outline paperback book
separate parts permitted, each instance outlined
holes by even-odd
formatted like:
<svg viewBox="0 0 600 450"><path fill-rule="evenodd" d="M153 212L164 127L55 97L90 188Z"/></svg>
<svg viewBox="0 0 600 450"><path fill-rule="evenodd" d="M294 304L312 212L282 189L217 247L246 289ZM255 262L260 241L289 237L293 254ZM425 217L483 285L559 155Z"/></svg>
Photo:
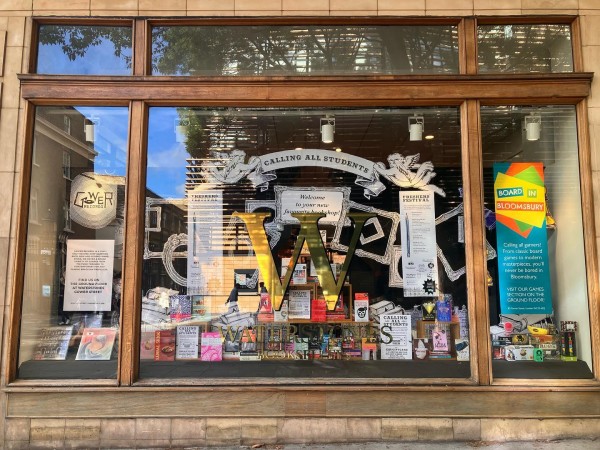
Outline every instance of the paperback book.
<svg viewBox="0 0 600 450"><path fill-rule="evenodd" d="M176 347L175 330L158 330L154 332L155 334L154 359L156 361L174 361L175 359Z"/></svg>
<svg viewBox="0 0 600 450"><path fill-rule="evenodd" d="M83 331L79 348L76 356L76 360L110 360L114 343L116 338L117 330L110 328L85 328Z"/></svg>
<svg viewBox="0 0 600 450"><path fill-rule="evenodd" d="M201 361L222 361L223 357L223 345L220 331L214 332L203 332L201 335Z"/></svg>

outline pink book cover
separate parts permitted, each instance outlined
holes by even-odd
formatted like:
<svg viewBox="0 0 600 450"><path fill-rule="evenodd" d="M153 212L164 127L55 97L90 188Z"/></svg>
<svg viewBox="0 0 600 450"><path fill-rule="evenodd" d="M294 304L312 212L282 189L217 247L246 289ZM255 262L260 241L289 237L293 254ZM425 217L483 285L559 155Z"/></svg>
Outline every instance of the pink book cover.
<svg viewBox="0 0 600 450"><path fill-rule="evenodd" d="M203 332L201 335L201 361L222 361L223 357L222 348L222 340L220 332Z"/></svg>

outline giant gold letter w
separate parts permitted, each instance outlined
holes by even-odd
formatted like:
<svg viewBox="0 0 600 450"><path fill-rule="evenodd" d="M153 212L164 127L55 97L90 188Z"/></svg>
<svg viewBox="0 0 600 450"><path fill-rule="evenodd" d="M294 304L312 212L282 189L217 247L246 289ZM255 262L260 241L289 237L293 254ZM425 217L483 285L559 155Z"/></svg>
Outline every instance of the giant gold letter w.
<svg viewBox="0 0 600 450"><path fill-rule="evenodd" d="M271 297L272 304L276 311L280 309L285 294L287 290L304 243L306 241L327 305L328 310L334 310L342 288L364 224L374 214L362 213L348 213L347 217L354 221L354 230L342 268L337 283L334 277L318 228L318 220L326 215L319 213L294 213L290 215L299 220L301 227L286 274L282 283L278 275L277 269L267 238L263 223L270 213L234 213L233 217L239 217L246 225L257 260L260 272Z"/></svg>

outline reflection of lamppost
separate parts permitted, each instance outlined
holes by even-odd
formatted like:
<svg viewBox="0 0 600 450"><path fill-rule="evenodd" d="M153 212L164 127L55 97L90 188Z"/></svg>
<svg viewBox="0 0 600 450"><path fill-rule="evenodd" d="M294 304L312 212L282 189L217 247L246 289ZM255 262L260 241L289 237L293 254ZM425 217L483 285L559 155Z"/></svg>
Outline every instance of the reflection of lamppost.
<svg viewBox="0 0 600 450"><path fill-rule="evenodd" d="M86 142L93 143L95 139L96 126L99 125L100 119L97 117L92 116L92 117L84 119L84 126L85 138Z"/></svg>

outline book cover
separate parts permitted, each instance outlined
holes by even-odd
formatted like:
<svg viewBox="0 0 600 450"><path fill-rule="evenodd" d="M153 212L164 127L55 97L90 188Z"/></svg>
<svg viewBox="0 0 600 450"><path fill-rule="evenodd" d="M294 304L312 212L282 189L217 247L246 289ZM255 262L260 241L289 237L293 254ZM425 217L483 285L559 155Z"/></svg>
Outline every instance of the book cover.
<svg viewBox="0 0 600 450"><path fill-rule="evenodd" d="M85 328L82 335L80 345L76 356L76 360L110 360L114 343L116 338L117 330L110 328Z"/></svg>
<svg viewBox="0 0 600 450"><path fill-rule="evenodd" d="M291 260L292 259L288 257L285 257L281 258L281 277L285 277L287 273L287 269L289 264Z"/></svg>
<svg viewBox="0 0 600 450"><path fill-rule="evenodd" d="M175 330L158 330L154 332L155 334L154 359L156 361L174 361L176 348Z"/></svg>
<svg viewBox="0 0 600 450"><path fill-rule="evenodd" d="M257 319L261 322L274 322L274 313L269 293L265 292L260 294L260 300Z"/></svg>
<svg viewBox="0 0 600 450"><path fill-rule="evenodd" d="M203 332L201 335L201 361L222 361L223 357L223 345L220 332Z"/></svg>
<svg viewBox="0 0 600 450"><path fill-rule="evenodd" d="M327 311L326 313L328 321L346 320L346 312L343 293L340 293L334 309L333 311Z"/></svg>
<svg viewBox="0 0 600 450"><path fill-rule="evenodd" d="M307 265L305 264L297 264L294 270L292 277L292 284L297 285L306 284L307 282Z"/></svg>
<svg viewBox="0 0 600 450"><path fill-rule="evenodd" d="M449 352L448 338L448 334L445 328L436 328L432 331L432 340L433 344L432 349L435 352Z"/></svg>
<svg viewBox="0 0 600 450"><path fill-rule="evenodd" d="M256 352L257 348L256 344L257 342L256 330L248 328L245 328L242 332L240 343L240 352Z"/></svg>
<svg viewBox="0 0 600 450"><path fill-rule="evenodd" d="M289 311L289 301L286 299L284 299L281 305L280 310L274 310L274 321L277 322L286 322L288 321Z"/></svg>
<svg viewBox="0 0 600 450"><path fill-rule="evenodd" d="M34 351L33 360L65 360L67 355L70 340L73 333L73 326L56 326L58 327L43 328L41 331L39 340Z"/></svg>
<svg viewBox="0 0 600 450"><path fill-rule="evenodd" d="M193 360L198 359L199 327L197 326L182 326L177 326L176 355L176 360Z"/></svg>
<svg viewBox="0 0 600 450"><path fill-rule="evenodd" d="M327 307L326 300L323 298L319 299L313 299L311 302L311 321L316 322L325 322L327 316L326 311L327 313Z"/></svg>
<svg viewBox="0 0 600 450"><path fill-rule="evenodd" d="M192 309L192 299L186 295L175 295L169 297L170 307L170 316L172 322L179 322L191 319Z"/></svg>
<svg viewBox="0 0 600 450"><path fill-rule="evenodd" d="M155 333L154 331L142 331L140 339L140 360L154 360Z"/></svg>
<svg viewBox="0 0 600 450"><path fill-rule="evenodd" d="M369 298L368 293L355 293L354 308L354 321L359 322L369 322Z"/></svg>
<svg viewBox="0 0 600 450"><path fill-rule="evenodd" d="M431 348L431 344L429 340L421 338L413 339L413 346L415 359L422 360L428 359L430 354Z"/></svg>
<svg viewBox="0 0 600 450"><path fill-rule="evenodd" d="M190 295L192 306L192 316L195 320L202 321L208 321L211 319L210 310L210 301L205 296L201 295Z"/></svg>
<svg viewBox="0 0 600 450"><path fill-rule="evenodd" d="M464 339L455 339L455 348L458 361L469 361L470 359L469 343L468 339Z"/></svg>

